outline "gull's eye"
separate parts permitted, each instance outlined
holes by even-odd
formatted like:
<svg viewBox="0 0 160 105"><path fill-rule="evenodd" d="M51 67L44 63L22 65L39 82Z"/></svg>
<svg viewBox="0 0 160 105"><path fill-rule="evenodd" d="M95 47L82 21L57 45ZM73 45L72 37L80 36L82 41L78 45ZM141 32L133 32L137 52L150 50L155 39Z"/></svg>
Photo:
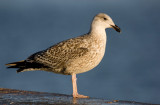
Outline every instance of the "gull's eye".
<svg viewBox="0 0 160 105"><path fill-rule="evenodd" d="M105 20L107 20L107 18L102 18Z"/></svg>

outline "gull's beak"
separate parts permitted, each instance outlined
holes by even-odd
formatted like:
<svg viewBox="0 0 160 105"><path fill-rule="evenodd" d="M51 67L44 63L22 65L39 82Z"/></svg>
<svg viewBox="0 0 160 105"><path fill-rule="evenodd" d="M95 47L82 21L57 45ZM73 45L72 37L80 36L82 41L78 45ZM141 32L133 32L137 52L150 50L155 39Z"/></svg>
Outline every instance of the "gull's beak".
<svg viewBox="0 0 160 105"><path fill-rule="evenodd" d="M121 32L121 29L116 25L111 25L113 29L114 29L118 32Z"/></svg>

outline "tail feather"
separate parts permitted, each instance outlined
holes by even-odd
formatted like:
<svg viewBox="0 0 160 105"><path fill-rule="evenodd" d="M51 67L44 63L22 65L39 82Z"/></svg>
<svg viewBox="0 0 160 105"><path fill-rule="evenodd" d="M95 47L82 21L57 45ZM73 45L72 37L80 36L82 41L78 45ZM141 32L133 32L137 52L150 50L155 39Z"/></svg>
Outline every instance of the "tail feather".
<svg viewBox="0 0 160 105"><path fill-rule="evenodd" d="M6 64L6 66L9 66L6 68L19 68L17 71L17 73L20 72L34 70L42 68L49 68L49 67L39 63L33 62L29 62L25 60L17 62L15 62Z"/></svg>
<svg viewBox="0 0 160 105"><path fill-rule="evenodd" d="M14 66L9 66L6 68L18 68L20 67L16 65Z"/></svg>
<svg viewBox="0 0 160 105"><path fill-rule="evenodd" d="M17 71L17 73L22 72L25 70L21 68L20 67Z"/></svg>
<svg viewBox="0 0 160 105"><path fill-rule="evenodd" d="M25 69L26 61L25 60L21 60L23 61L14 62L6 64L4 65L9 66L6 68L20 68L16 71L18 72L16 73L21 72Z"/></svg>
<svg viewBox="0 0 160 105"><path fill-rule="evenodd" d="M15 66L21 64L25 63L24 62L24 60L16 62L14 62L6 64L4 65L9 66Z"/></svg>

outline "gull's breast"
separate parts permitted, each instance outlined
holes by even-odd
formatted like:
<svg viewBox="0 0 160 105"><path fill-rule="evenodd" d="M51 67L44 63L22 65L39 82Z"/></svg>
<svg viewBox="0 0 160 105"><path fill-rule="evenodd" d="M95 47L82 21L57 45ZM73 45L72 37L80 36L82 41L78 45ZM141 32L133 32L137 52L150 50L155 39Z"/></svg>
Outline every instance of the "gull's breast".
<svg viewBox="0 0 160 105"><path fill-rule="evenodd" d="M98 65L101 61L103 57L105 52L106 42L106 38L94 38L90 37L92 38L88 41L86 42L88 43L87 47L88 51L84 56L77 59L71 60L73 61L68 62L67 67L68 65L66 72L70 73L68 74L77 73L75 74L86 72L92 69Z"/></svg>

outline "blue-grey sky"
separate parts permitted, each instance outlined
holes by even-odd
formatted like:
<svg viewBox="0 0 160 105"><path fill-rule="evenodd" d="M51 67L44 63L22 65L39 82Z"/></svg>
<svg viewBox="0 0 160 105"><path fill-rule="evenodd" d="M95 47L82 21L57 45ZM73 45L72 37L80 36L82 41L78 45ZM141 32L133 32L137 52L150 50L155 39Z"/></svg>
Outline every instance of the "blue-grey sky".
<svg viewBox="0 0 160 105"><path fill-rule="evenodd" d="M0 3L0 72L0 88L7 88L27 90L48 92L68 94L72 94L71 76L62 75L41 71L16 73L16 69L6 69L4 64L25 59L30 55L36 52L47 48L58 42L87 33L89 30L91 21L96 14L102 12L106 13L111 16L113 20L122 30L121 35L112 29L107 29L106 31L108 39L105 56L99 65L91 71L78 75L78 87L79 93L93 97L100 98L110 99L127 100L144 102L155 103L160 103L160 33L160 12L159 0L85 0L45 0L44 1L38 0L17 0L11 1L1 0Z"/></svg>

